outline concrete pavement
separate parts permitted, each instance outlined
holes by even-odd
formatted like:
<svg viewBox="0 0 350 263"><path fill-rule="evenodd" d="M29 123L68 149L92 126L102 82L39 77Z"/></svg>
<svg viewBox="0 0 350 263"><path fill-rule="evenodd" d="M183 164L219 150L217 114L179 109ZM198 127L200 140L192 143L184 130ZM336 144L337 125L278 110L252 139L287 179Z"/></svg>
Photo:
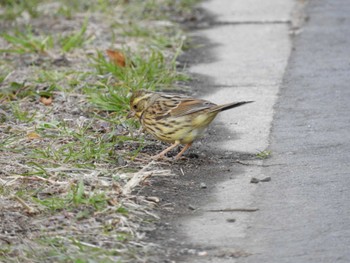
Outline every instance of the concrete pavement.
<svg viewBox="0 0 350 263"><path fill-rule="evenodd" d="M350 9L346 0L311 1L305 12L309 19L293 42L289 34L294 21L301 17L295 12L303 1L251 1L211 0L202 5L218 17L214 26L194 33L208 39L215 46L212 51L216 59L209 63L200 64L191 68L191 72L205 75L214 79L215 88L205 98L219 104L235 100L256 100L254 104L234 110L229 114L222 114L214 124L218 130L221 126L230 129L221 144L214 140L209 147L224 152L255 153L259 150L270 149L273 157L265 161L256 161L245 167L243 173L232 175L232 179L217 184L207 203L202 206L200 210L253 207L258 207L260 211L253 213L206 213L178 220L179 232L188 237L185 242L200 250L208 251L207 256L191 255L183 262L265 262L350 262L350 191L349 187L350 139L350 122L348 117L350 97L349 81L350 27ZM260 177L271 176L272 181L268 183L250 184L250 177ZM235 218L234 224L229 219Z"/></svg>
<svg viewBox="0 0 350 263"><path fill-rule="evenodd" d="M255 154L266 149L269 143L269 136L273 115L273 106L276 100L291 50L290 27L294 5L294 1L290 0L282 1L240 1L222 0L204 2L203 7L210 11L216 18L214 25L208 29L196 31L194 34L208 39L213 47L211 51L215 59L209 63L198 64L190 68L190 72L211 77L214 87L205 98L216 103L245 100L253 100L256 102L219 115L214 125L216 130L229 129L219 144L217 140L206 140L209 146L210 151L238 152L242 154ZM181 231L188 236L188 242L198 247L213 247L211 254L216 254L220 250L237 246L246 235L250 213L206 213L205 214L181 220ZM250 207L256 186L250 183L250 177L261 177L261 162L256 161L257 166L251 166L242 173L232 175L235 179L222 182L214 186L213 196L207 197L210 201L199 209L203 210ZM214 261L210 258L192 258L187 262L232 262L232 258L216 257ZM236 218L234 224L225 221L232 217ZM235 164L230 164L227 169L235 170ZM272 4L277 9L270 9Z"/></svg>
<svg viewBox="0 0 350 263"><path fill-rule="evenodd" d="M252 255L238 262L292 263L297 262L350 262L350 114L350 15L350 6L347 0L311 1L306 10L309 20L305 25L301 34L295 38L294 46L281 89L280 97L276 106L270 148L274 156L264 164L271 165L263 172L273 178L271 184L262 184L255 193L254 203L261 210L252 217L244 246Z"/></svg>

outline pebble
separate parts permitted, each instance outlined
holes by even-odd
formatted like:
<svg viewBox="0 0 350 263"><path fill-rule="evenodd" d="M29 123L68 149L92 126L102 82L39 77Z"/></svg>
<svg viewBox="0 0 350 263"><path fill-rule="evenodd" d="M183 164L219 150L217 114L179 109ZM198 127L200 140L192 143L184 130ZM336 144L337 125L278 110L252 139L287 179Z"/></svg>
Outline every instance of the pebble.
<svg viewBox="0 0 350 263"><path fill-rule="evenodd" d="M250 183L255 183L256 184L260 182L260 180L254 177L252 177Z"/></svg>
<svg viewBox="0 0 350 263"><path fill-rule="evenodd" d="M190 204L189 203L188 208L191 210L196 210L196 207Z"/></svg>
<svg viewBox="0 0 350 263"><path fill-rule="evenodd" d="M203 189L207 188L207 185L206 184L202 182L201 184L200 182L200 188Z"/></svg>
<svg viewBox="0 0 350 263"><path fill-rule="evenodd" d="M260 180L262 182L267 182L271 181L271 177L269 176L266 177Z"/></svg>
<svg viewBox="0 0 350 263"><path fill-rule="evenodd" d="M208 254L208 252L206 251L200 251L199 253L198 251L198 256L207 256Z"/></svg>

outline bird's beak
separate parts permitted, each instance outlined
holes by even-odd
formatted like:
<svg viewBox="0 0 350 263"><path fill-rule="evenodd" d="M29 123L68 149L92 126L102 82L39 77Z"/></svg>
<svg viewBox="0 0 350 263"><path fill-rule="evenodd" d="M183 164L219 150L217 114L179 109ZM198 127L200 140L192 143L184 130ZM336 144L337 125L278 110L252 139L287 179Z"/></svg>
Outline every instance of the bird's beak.
<svg viewBox="0 0 350 263"><path fill-rule="evenodd" d="M127 116L127 119L133 118L135 116L136 112L132 111L131 110Z"/></svg>

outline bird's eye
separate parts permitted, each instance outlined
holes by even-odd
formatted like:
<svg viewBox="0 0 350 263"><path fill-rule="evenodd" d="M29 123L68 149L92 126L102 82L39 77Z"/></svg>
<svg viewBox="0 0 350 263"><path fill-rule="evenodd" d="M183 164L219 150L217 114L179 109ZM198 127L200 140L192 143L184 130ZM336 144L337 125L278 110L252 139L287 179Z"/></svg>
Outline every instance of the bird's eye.
<svg viewBox="0 0 350 263"><path fill-rule="evenodd" d="M137 105L133 105L133 108L136 109L137 109Z"/></svg>

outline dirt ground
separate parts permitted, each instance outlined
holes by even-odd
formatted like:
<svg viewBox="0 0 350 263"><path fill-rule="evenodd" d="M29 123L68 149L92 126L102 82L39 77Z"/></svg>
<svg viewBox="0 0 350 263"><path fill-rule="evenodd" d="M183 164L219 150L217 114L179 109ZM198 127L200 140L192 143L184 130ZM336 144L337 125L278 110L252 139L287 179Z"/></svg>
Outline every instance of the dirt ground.
<svg viewBox="0 0 350 263"><path fill-rule="evenodd" d="M147 240L157 244L163 244L159 248L155 262L170 262L174 260L181 262L189 255L192 255L202 251L209 251L213 248L207 247L200 247L186 242L186 233L182 233L179 229L178 218L183 218L204 213L198 208L207 202L214 185L225 180L232 179L241 172L241 165L238 163L234 170L227 170L228 164L232 165L235 161L253 160L255 156L241 156L237 154L227 157L220 157L216 158L201 155L200 159L194 158L190 158L183 164L172 165L172 171L177 175L164 178L150 178L150 187L144 187L140 193L144 195L155 196L159 197L161 201L156 209L161 219L156 224L154 229L148 233ZM217 156L222 156L223 153L217 153Z"/></svg>

